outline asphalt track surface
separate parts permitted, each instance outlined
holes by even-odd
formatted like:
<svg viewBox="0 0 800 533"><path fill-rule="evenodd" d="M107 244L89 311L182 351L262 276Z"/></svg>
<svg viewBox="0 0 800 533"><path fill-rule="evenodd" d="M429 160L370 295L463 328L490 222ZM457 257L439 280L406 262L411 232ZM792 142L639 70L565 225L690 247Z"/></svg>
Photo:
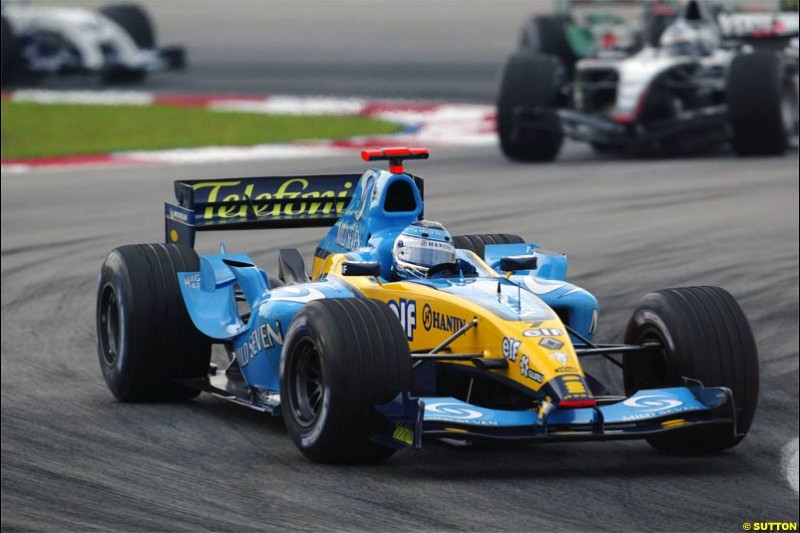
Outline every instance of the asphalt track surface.
<svg viewBox="0 0 800 533"><path fill-rule="evenodd" d="M739 300L753 326L761 356L761 398L750 436L734 450L707 458L668 458L637 442L532 445L482 450L427 441L422 452L405 452L378 466L329 467L310 464L297 453L281 422L210 397L179 405L127 405L114 401L102 380L94 344L94 291L100 265L107 251L124 243L160 241L162 202L170 197L172 179L350 171L363 168L356 155L325 160L253 162L199 166L55 171L3 176L0 190L2 305L2 530L502 530L513 531L598 530L740 531L744 521L798 521L797 499L784 470L784 447L798 437L798 150L778 159L738 159L723 151L689 159L617 158L596 156L584 145L568 144L558 164L537 166L510 164L493 147L436 150L429 161L407 165L411 171L426 177L426 215L445 223L453 233L514 232L570 256L570 280L593 292L601 302L600 340L619 341L627 318L641 295L659 288L703 284L724 286ZM198 251L212 253L222 237L231 251L247 251L261 265L274 273L278 248L296 245L308 259L322 229L202 234ZM453 57L470 63L470 43ZM618 386L613 372L589 366ZM472 88L479 99L484 80Z"/></svg>

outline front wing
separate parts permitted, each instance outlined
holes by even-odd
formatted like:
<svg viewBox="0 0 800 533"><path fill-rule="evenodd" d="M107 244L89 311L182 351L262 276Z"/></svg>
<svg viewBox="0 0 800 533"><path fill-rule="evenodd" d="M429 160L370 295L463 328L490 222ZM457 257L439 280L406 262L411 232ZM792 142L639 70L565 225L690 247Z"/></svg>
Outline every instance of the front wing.
<svg viewBox="0 0 800 533"><path fill-rule="evenodd" d="M570 109L517 108L514 118L515 129L512 135L522 141L532 134L542 130L559 132L568 137L578 141L594 143L612 148L634 150L638 148L646 149L670 143L688 149L702 145L709 145L730 140L731 135L726 106L722 105L702 109L682 112L678 117L649 124L646 128L638 122L626 123L618 123L608 117L586 113ZM556 120L544 120L543 117L554 115Z"/></svg>
<svg viewBox="0 0 800 533"><path fill-rule="evenodd" d="M385 406L377 407L390 423L383 435L375 439L397 447L421 446L421 435L474 440L537 441L572 441L642 439L657 434L672 431L688 431L695 427L713 425L727 425L735 435L736 431L735 406L730 388L690 386L639 391L628 398L596 407L559 409L548 403L537 411L506 411L477 406L451 397L433 397L414 399L404 394ZM407 435L404 441L398 443L397 434Z"/></svg>

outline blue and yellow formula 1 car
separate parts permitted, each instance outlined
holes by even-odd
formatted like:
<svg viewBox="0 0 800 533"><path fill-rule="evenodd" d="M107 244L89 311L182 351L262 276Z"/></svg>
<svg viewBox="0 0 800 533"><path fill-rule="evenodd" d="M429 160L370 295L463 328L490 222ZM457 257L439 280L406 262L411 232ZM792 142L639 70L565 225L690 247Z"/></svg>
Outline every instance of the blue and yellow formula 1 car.
<svg viewBox="0 0 800 533"><path fill-rule="evenodd" d="M389 160L390 171L373 168L360 175L289 176L175 182L176 204L165 204L167 244L129 245L112 250L102 267L97 296L97 347L103 375L115 397L123 401L190 400L202 391L282 418L299 450L313 461L332 463L378 460L406 447L420 448L423 435L464 440L557 441L644 439L662 452L709 453L738 445L750 427L758 397L758 356L751 329L736 301L721 288L697 287L663 290L644 297L628 323L624 345L596 344L593 339L598 309L594 296L566 281L566 257L509 234L454 236L423 218L423 179L404 172L403 159L427 159L427 150L398 148L363 152L364 160ZM315 251L310 277L297 249L280 250L279 279L270 277L244 254L226 252L200 257L193 251L195 231L332 226ZM581 359L602 356L622 369L626 395L616 396L583 370ZM397 258L413 250L426 257L450 258L411 277ZM211 343L224 346L229 357L224 365L211 364Z"/></svg>

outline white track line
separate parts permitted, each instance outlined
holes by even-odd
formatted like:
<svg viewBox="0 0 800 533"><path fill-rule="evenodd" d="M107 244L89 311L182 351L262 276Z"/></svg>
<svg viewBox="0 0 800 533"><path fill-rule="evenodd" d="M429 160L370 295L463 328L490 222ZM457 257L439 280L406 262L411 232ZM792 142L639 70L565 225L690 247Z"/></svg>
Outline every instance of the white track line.
<svg viewBox="0 0 800 533"><path fill-rule="evenodd" d="M784 447L783 452L782 465L785 472L786 478L795 493L798 493L798 472L799 468L798 457L798 438L796 438Z"/></svg>

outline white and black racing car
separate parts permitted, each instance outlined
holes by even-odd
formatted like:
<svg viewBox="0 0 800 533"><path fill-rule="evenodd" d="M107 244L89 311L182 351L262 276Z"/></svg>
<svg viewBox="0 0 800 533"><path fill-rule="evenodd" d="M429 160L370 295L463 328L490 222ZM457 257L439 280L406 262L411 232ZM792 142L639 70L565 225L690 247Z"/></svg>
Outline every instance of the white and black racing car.
<svg viewBox="0 0 800 533"><path fill-rule="evenodd" d="M186 56L184 48L176 46L157 48L155 27L147 12L140 6L133 4L117 4L105 6L96 11L80 8L57 6L43 6L26 3L2 2L2 82L4 86L38 79L47 75L94 75L104 82L130 83L143 81L150 72L185 68Z"/></svg>
<svg viewBox="0 0 800 533"><path fill-rule="evenodd" d="M648 46L628 58L598 57L579 60L571 77L558 56L521 50L511 56L503 73L497 105L498 128L501 150L511 159L525 161L551 161L557 157L565 137L590 143L598 151L654 150L682 153L729 141L738 155L776 155L784 153L798 133L798 16L796 10L770 13L731 12L717 9L698 0L691 0L684 5L672 24L664 30L657 46Z"/></svg>

